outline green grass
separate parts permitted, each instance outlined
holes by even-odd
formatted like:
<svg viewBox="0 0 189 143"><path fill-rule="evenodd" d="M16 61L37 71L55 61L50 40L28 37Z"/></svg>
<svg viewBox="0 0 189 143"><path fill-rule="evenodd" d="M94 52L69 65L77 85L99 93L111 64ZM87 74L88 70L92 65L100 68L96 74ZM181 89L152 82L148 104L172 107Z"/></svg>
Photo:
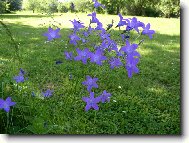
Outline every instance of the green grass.
<svg viewBox="0 0 189 143"><path fill-rule="evenodd" d="M19 44L19 53L22 63L19 62L15 49L1 24L0 27L0 97L4 99L8 96L12 97L13 101L17 102L16 106L11 110L9 117L9 123L7 129L7 114L2 110L0 110L0 133L17 134L158 134L165 135L169 134L174 135L181 134L180 87L180 19L151 18L147 17L136 17L141 21L147 23L151 23L151 28L157 31L152 40L145 38L145 41L138 50L141 54L140 62L138 66L140 70L140 74L135 74L130 80L124 67L114 70L110 70L107 63L101 67L92 64L84 65L80 62L65 61L63 51L74 51L75 47L67 43L68 35L72 32L68 29L72 27L70 21L77 17L88 26L89 21L86 14L73 14L69 13L65 14L55 14L54 20L59 22L61 25L55 22L55 24L62 28L61 31L62 38L55 42L45 43L46 38L41 35L47 31L47 27L53 23L52 19L48 16L21 12L22 13L1 15L0 16L10 29L15 39ZM87 112L84 111L85 104L82 100L82 96L88 96L86 88L82 86L81 82L85 80L85 75L89 75L98 77L99 88L94 90L97 96L105 89L112 94L111 103L99 104L100 110L98 111L91 110ZM23 68L27 72L28 80L24 83L16 85L12 78L18 74L19 68ZM120 17L113 15L97 15L104 25L109 24L113 18L117 22ZM53 89L54 93L52 97L48 99L41 98L41 92L48 88ZM116 39L119 31L115 29L111 32ZM56 60L62 60L64 64L58 65L54 64ZM31 96L32 91L36 92L36 97ZM73 74L73 79L69 80L69 74ZM93 36L90 40L98 40ZM127 18L132 16L123 16Z"/></svg>

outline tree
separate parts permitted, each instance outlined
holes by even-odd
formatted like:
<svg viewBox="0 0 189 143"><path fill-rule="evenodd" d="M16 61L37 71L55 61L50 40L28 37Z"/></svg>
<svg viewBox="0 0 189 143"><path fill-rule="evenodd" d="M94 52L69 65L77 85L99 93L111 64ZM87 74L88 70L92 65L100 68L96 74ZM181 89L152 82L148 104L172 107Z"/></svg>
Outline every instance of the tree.
<svg viewBox="0 0 189 143"><path fill-rule="evenodd" d="M3 13L7 12L6 11L6 2L4 1L0 1L0 14Z"/></svg>
<svg viewBox="0 0 189 143"><path fill-rule="evenodd" d="M116 14L120 13L121 9L126 6L128 0L100 0L100 2L106 6L107 10L108 13L111 14Z"/></svg>
<svg viewBox="0 0 189 143"><path fill-rule="evenodd" d="M70 2L70 8L71 12L75 12L75 6L73 2Z"/></svg>
<svg viewBox="0 0 189 143"><path fill-rule="evenodd" d="M0 3L0 13L7 13L11 11L13 11L20 10L22 7L21 8L22 4L22 0L1 0Z"/></svg>
<svg viewBox="0 0 189 143"><path fill-rule="evenodd" d="M20 10L22 7L22 0L7 0L7 3L10 4L10 11Z"/></svg>
<svg viewBox="0 0 189 143"><path fill-rule="evenodd" d="M178 17L180 14L180 1L178 0L161 0L160 4L159 5L160 9L162 12L164 17L170 18L171 17Z"/></svg>
<svg viewBox="0 0 189 143"><path fill-rule="evenodd" d="M37 0L23 0L23 4L22 5L23 9L30 10L34 11L32 12L34 13L36 9L39 4L39 1Z"/></svg>
<svg viewBox="0 0 189 143"><path fill-rule="evenodd" d="M34 14L35 11L42 12L51 13L58 12L58 8L57 10L58 5L58 1L56 0L23 0L23 8L27 10L32 10Z"/></svg>

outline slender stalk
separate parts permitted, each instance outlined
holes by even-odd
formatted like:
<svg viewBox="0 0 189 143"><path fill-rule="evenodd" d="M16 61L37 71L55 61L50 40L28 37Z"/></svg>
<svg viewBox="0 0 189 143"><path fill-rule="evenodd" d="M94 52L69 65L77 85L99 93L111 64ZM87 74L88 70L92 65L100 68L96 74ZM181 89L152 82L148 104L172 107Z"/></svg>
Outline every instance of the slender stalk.
<svg viewBox="0 0 189 143"><path fill-rule="evenodd" d="M0 24L3 26L6 31L6 33L10 38L11 41L15 48L16 53L16 57L17 56L20 63L22 63L19 53L19 44L15 41L11 32L7 25L1 20L0 19Z"/></svg>
<svg viewBox="0 0 189 143"><path fill-rule="evenodd" d="M139 43L138 45L142 44L144 41L144 39L142 39Z"/></svg>
<svg viewBox="0 0 189 143"><path fill-rule="evenodd" d="M134 41L138 39L141 35L140 33L134 40Z"/></svg>
<svg viewBox="0 0 189 143"><path fill-rule="evenodd" d="M6 129L6 133L8 133L9 121L9 112L7 112L7 120Z"/></svg>
<svg viewBox="0 0 189 143"><path fill-rule="evenodd" d="M4 86L4 82L2 82L2 99L3 97L3 92Z"/></svg>

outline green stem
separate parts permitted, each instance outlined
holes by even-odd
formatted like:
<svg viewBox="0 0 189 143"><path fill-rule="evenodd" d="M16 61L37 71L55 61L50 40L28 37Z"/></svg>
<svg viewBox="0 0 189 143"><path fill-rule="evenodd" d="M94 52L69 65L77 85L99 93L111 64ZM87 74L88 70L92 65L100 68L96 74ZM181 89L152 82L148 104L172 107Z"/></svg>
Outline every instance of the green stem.
<svg viewBox="0 0 189 143"><path fill-rule="evenodd" d="M140 33L134 40L134 41L138 39L141 35Z"/></svg>
<svg viewBox="0 0 189 143"><path fill-rule="evenodd" d="M2 82L2 97L3 99L3 94L4 82Z"/></svg>
<svg viewBox="0 0 189 143"><path fill-rule="evenodd" d="M94 124L96 124L96 111L94 109L95 114L94 112Z"/></svg>
<svg viewBox="0 0 189 143"><path fill-rule="evenodd" d="M7 112L7 124L6 129L6 133L8 133L9 121L9 112Z"/></svg>
<svg viewBox="0 0 189 143"><path fill-rule="evenodd" d="M15 48L16 53L16 57L18 57L19 62L22 63L19 53L19 44L15 41L11 32L7 25L2 21L0 19L0 24L3 26L6 31L6 33L10 38L10 39L13 44Z"/></svg>
<svg viewBox="0 0 189 143"><path fill-rule="evenodd" d="M138 45L142 44L144 41L144 39L142 39L139 43Z"/></svg>

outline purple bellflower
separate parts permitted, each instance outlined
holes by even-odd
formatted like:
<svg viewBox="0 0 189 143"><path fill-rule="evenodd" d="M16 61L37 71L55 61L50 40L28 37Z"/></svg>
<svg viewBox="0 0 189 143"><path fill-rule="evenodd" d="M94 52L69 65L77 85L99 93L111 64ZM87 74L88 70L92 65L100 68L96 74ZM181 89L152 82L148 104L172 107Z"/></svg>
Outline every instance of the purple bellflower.
<svg viewBox="0 0 189 143"><path fill-rule="evenodd" d="M7 113L10 111L10 106L14 106L16 103L17 102L12 102L11 99L11 97L7 97L7 99L6 100L0 99L0 109L4 109Z"/></svg>
<svg viewBox="0 0 189 143"><path fill-rule="evenodd" d="M89 35L90 34L86 31L83 32L84 37L88 37Z"/></svg>
<svg viewBox="0 0 189 143"><path fill-rule="evenodd" d="M20 74L24 75L25 73L25 72L21 67L20 70L19 75L22 75Z"/></svg>
<svg viewBox="0 0 189 143"><path fill-rule="evenodd" d="M108 46L109 51L112 51L113 50L117 52L118 50L117 43L113 40L109 40L109 48Z"/></svg>
<svg viewBox="0 0 189 143"><path fill-rule="evenodd" d="M93 30L94 32L94 27L93 29L90 25L88 28L88 33L91 34L92 32Z"/></svg>
<svg viewBox="0 0 189 143"><path fill-rule="evenodd" d="M110 101L111 94L106 92L106 91L105 89L101 95L100 94L101 100L101 102L104 103L107 101L107 102L111 102Z"/></svg>
<svg viewBox="0 0 189 143"><path fill-rule="evenodd" d="M73 34L69 35L70 40L70 44L72 44L76 46L77 45L77 41L81 40L80 39L80 37L78 37L74 32Z"/></svg>
<svg viewBox="0 0 189 143"><path fill-rule="evenodd" d="M87 86L87 91L89 91L90 92L93 87L96 88L98 88L98 86L96 82L98 81L98 78L93 78L87 75L86 78L87 78L86 81L82 82L83 85Z"/></svg>
<svg viewBox="0 0 189 143"><path fill-rule="evenodd" d="M130 19L126 19L127 23L127 25L126 30L130 30L135 29L139 34L139 29L137 28L142 27L143 28L145 26L143 22L137 21L137 19L138 18L134 17L133 18L129 20Z"/></svg>
<svg viewBox="0 0 189 143"><path fill-rule="evenodd" d="M123 19L122 15L119 13L118 15L120 19L120 20L117 26L115 27L118 27L126 25L126 21L123 21L126 19Z"/></svg>
<svg viewBox="0 0 189 143"><path fill-rule="evenodd" d="M75 19L72 21L70 20L72 23L74 27L74 29L73 27L74 32L79 31L79 29L86 27L85 26L81 24L85 24L78 21L75 20Z"/></svg>
<svg viewBox="0 0 189 143"><path fill-rule="evenodd" d="M19 76L15 76L14 79L17 83L24 82L25 80L23 75L17 75Z"/></svg>
<svg viewBox="0 0 189 143"><path fill-rule="evenodd" d="M103 29L100 34L100 36L102 40L107 39L109 39L110 35L111 34L106 33L106 31L107 30Z"/></svg>
<svg viewBox="0 0 189 143"><path fill-rule="evenodd" d="M130 36L125 34L121 34L122 41L128 40L130 37Z"/></svg>
<svg viewBox="0 0 189 143"><path fill-rule="evenodd" d="M92 21L91 19L90 23L98 23L99 21L96 17L96 12L91 13L93 14L89 14L86 16L91 16L92 17Z"/></svg>
<svg viewBox="0 0 189 143"><path fill-rule="evenodd" d="M48 89L44 92L42 92L43 96L46 97L51 97L53 92L53 90Z"/></svg>
<svg viewBox="0 0 189 143"><path fill-rule="evenodd" d="M101 4L96 0L93 0L94 4L95 9L96 8L100 7L105 8L105 6Z"/></svg>
<svg viewBox="0 0 189 143"><path fill-rule="evenodd" d="M123 57L125 55L123 51L119 50L117 52L116 50L116 55L119 57Z"/></svg>
<svg viewBox="0 0 189 143"><path fill-rule="evenodd" d="M102 61L106 60L107 58L103 55L103 51L99 49L98 49L94 52L96 53L91 53L90 58L92 63L95 63L99 65L102 65Z"/></svg>
<svg viewBox="0 0 189 143"><path fill-rule="evenodd" d="M101 44L100 47L101 50L104 50L108 48L110 44L110 39L104 39Z"/></svg>
<svg viewBox="0 0 189 143"><path fill-rule="evenodd" d="M154 30L150 30L150 24L149 22L143 30L142 33L144 35L148 35L150 39L152 39L152 35L156 33L155 32Z"/></svg>
<svg viewBox="0 0 189 143"><path fill-rule="evenodd" d="M74 53L65 51L64 53L65 55L65 59L68 60L72 60L73 58L73 54Z"/></svg>
<svg viewBox="0 0 189 143"><path fill-rule="evenodd" d="M48 41L53 41L51 40L55 39L62 37L59 35L60 29L61 28L58 28L54 30L50 27L49 26L48 32L43 34L44 37L45 35L48 39Z"/></svg>
<svg viewBox="0 0 189 143"><path fill-rule="evenodd" d="M101 22L97 22L97 28L96 26L95 30L104 30L103 26Z"/></svg>
<svg viewBox="0 0 189 143"><path fill-rule="evenodd" d="M98 104L101 100L101 97L96 97L95 99L94 95L94 92L90 92L90 97L84 97L81 99L85 102L86 102L85 112L86 111L87 111L92 108L95 110L99 110Z"/></svg>
<svg viewBox="0 0 189 143"><path fill-rule="evenodd" d="M111 58L109 62L111 70L112 69L116 68L114 67L119 67L123 65L123 64L119 58L118 58L112 57L114 58Z"/></svg>
<svg viewBox="0 0 189 143"><path fill-rule="evenodd" d="M87 43L89 41L83 38L81 38L82 43Z"/></svg>
<svg viewBox="0 0 189 143"><path fill-rule="evenodd" d="M121 49L119 50L123 51L128 55L136 56L140 57L140 54L135 50L139 47L137 46L139 45L135 44L130 45L130 43L127 39L126 41L126 46L121 47Z"/></svg>
<svg viewBox="0 0 189 143"><path fill-rule="evenodd" d="M90 52L88 48L86 48L83 50L81 50L77 48L76 50L78 55L73 59L77 61L81 60L83 63L83 64L87 64L87 61L90 57Z"/></svg>
<svg viewBox="0 0 189 143"><path fill-rule="evenodd" d="M136 65L138 64L139 60L138 58L133 58L132 56L128 56L127 59L126 68L128 73L128 77L131 78L133 73L139 73L139 70L137 66Z"/></svg>
<svg viewBox="0 0 189 143"><path fill-rule="evenodd" d="M20 71L18 76L15 76L13 79L18 83L26 81L25 80L24 76L25 72L21 67L20 70Z"/></svg>
<svg viewBox="0 0 189 143"><path fill-rule="evenodd" d="M108 49L108 51L113 51L111 50L118 51L117 44L114 40L112 40L109 38L106 39L104 39L101 44L100 46L100 50L101 48L103 50Z"/></svg>

